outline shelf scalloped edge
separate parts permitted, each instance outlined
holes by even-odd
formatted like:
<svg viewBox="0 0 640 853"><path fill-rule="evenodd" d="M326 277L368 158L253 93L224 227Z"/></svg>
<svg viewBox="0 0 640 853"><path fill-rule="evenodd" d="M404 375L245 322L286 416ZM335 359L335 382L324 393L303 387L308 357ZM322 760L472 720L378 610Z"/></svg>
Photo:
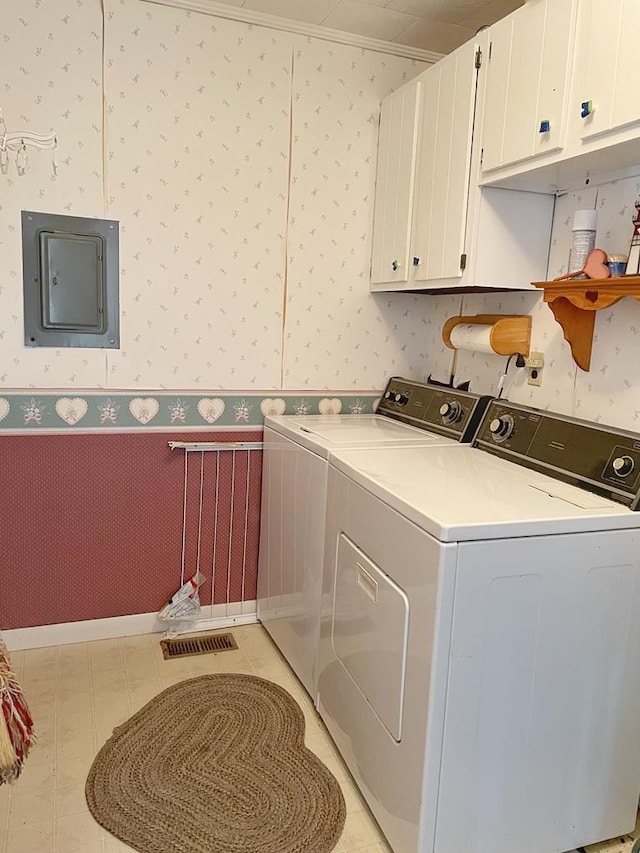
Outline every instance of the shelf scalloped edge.
<svg viewBox="0 0 640 853"><path fill-rule="evenodd" d="M543 300L550 306L556 320L562 328L564 336L570 346L574 360L581 369L589 372L595 322L595 312L613 305L622 299L629 296L640 300L640 276L626 276L604 279L574 279L559 281L533 282L534 287L543 290Z"/></svg>

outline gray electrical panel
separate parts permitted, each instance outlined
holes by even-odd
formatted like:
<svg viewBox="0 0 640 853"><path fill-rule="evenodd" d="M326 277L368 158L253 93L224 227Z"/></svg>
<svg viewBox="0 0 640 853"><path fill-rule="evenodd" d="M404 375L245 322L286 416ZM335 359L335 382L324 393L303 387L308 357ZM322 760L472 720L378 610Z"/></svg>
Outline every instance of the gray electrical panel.
<svg viewBox="0 0 640 853"><path fill-rule="evenodd" d="M24 291L25 341L26 346L119 348L119 293L118 222L23 211L22 216L22 235Z"/></svg>

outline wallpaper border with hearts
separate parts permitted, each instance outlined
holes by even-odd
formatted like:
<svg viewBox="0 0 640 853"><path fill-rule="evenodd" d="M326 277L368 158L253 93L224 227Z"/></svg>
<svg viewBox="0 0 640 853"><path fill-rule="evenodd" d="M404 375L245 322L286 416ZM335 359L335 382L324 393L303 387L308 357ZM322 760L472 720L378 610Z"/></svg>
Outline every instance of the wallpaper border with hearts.
<svg viewBox="0 0 640 853"><path fill-rule="evenodd" d="M101 392L59 393L26 390L0 396L0 432L15 432L48 431L134 429L199 428L260 427L266 415L371 414L380 395L370 393L327 396L327 392L284 393L274 396L236 393L220 395L208 395L176 392L120 393Z"/></svg>

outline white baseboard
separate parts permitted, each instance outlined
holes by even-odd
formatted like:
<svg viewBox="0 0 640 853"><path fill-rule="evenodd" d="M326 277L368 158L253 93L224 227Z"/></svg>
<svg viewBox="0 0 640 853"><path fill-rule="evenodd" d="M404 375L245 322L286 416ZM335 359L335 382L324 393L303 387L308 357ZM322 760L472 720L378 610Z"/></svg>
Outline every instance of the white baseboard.
<svg viewBox="0 0 640 853"><path fill-rule="evenodd" d="M155 612L99 619L12 629L2 632L2 637L9 651L37 648L121 637L164 632L167 628L166 623L160 621ZM253 623L257 623L256 601L246 601L241 604L217 605L210 607L203 607L203 616L198 621L193 630L197 632Z"/></svg>

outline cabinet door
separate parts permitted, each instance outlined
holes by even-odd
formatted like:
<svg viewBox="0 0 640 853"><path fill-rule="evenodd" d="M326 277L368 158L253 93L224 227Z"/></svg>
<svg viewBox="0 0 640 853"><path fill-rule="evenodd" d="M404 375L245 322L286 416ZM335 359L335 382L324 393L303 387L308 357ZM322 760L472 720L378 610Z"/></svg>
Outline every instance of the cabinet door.
<svg viewBox="0 0 640 853"><path fill-rule="evenodd" d="M563 148L566 128L565 106L575 15L576 2L557 2L553 0L534 0L491 28L483 134L483 171L488 171Z"/></svg>
<svg viewBox="0 0 640 853"><path fill-rule="evenodd" d="M582 117L582 130L581 135L584 139L640 121L640 103L635 88L638 59L638 40L640 32L640 3L636 0L591 0L584 5L579 40L579 58L575 91L575 101L571 108L579 112L583 102L591 102L593 112Z"/></svg>
<svg viewBox="0 0 640 853"><path fill-rule="evenodd" d="M621 0L620 19L616 56L616 76L613 89L612 124L614 128L640 121L640 99L635 89L635 84L638 79L638 47L640 39L640 2L636 0Z"/></svg>
<svg viewBox="0 0 640 853"><path fill-rule="evenodd" d="M422 130L415 205L412 253L419 261L415 274L415 281L456 277L461 277L461 255L464 251L465 233L469 187L472 138L477 81L476 56L477 45L471 42L443 59L423 73Z"/></svg>
<svg viewBox="0 0 640 853"><path fill-rule="evenodd" d="M543 39L538 92L537 109L533 123L533 155L536 156L562 149L565 145L567 129L566 115L575 36L575 25L577 6L575 0L565 0L559 3L555 0L547 0L545 7L545 23ZM538 71L535 67L529 70L534 76ZM542 126L548 122L549 130L545 131Z"/></svg>
<svg viewBox="0 0 640 853"><path fill-rule="evenodd" d="M382 103L380 125L374 217L371 279L373 283L408 281L409 261L409 244L414 190L420 95L420 81L412 81L386 98Z"/></svg>
<svg viewBox="0 0 640 853"><path fill-rule="evenodd" d="M581 12L582 17L578 40L578 57L575 87L575 101L570 107L580 115L582 102L592 104L592 112L582 116L581 138L587 138L609 130L612 125L612 106L616 75L618 40L622 0L587 0L583 1ZM637 32L628 36L637 36Z"/></svg>

